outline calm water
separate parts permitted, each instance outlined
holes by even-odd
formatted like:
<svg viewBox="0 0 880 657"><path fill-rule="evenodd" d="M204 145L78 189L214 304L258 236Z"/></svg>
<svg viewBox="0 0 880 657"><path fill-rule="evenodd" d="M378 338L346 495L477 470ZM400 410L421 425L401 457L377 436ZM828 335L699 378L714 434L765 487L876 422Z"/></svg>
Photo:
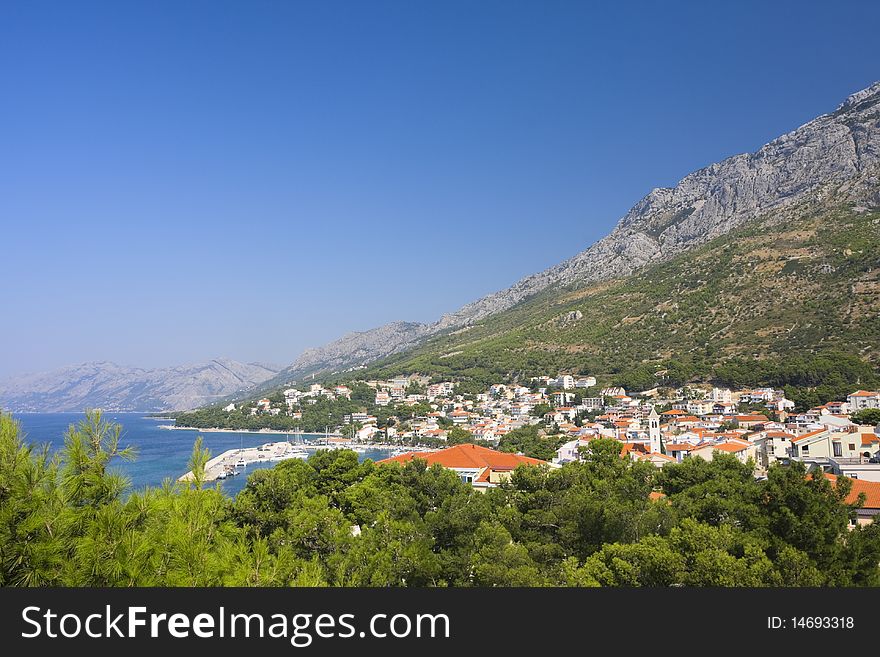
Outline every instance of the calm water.
<svg viewBox="0 0 880 657"><path fill-rule="evenodd" d="M113 465L129 477L134 489L142 489L147 486L160 486L165 478L175 479L186 472L194 441L199 434L197 430L174 430L160 429L160 425L172 425L173 421L145 417L142 413L105 413L105 419L117 422L123 426L121 446L134 446L137 451L137 458L131 462L118 461ZM27 441L38 444L49 443L55 450L63 445L63 437L69 426L82 420L84 415L76 413L55 413L51 414L15 414L15 418L20 422ZM201 434L205 444L214 457L224 451L242 446L253 447L285 439L283 435L228 432L206 432ZM246 474L258 469L274 467L275 463L251 463L239 476L220 482L224 491L233 496L243 488L246 482ZM391 455L388 450L372 449L358 455L361 461L367 458L378 460ZM303 438L306 443L316 440L319 436L307 435Z"/></svg>

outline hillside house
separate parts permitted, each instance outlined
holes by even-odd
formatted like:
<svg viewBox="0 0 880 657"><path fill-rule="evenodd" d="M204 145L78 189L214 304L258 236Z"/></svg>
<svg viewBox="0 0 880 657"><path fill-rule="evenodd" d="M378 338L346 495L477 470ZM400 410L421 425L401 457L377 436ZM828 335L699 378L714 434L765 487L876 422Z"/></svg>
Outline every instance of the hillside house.
<svg viewBox="0 0 880 657"><path fill-rule="evenodd" d="M872 391L859 390L847 396L847 404L850 412L852 413L871 408L880 408L880 392Z"/></svg>
<svg viewBox="0 0 880 657"><path fill-rule="evenodd" d="M856 432L833 432L825 428L799 435L791 440L790 457L801 460L808 459L830 459L834 458L859 459L861 446L861 435Z"/></svg>
<svg viewBox="0 0 880 657"><path fill-rule="evenodd" d="M691 451L690 455L694 457L700 457L707 461L713 460L715 454L720 453L726 453L734 455L738 460L744 463L750 458L755 459L756 453L756 448L754 444L743 440L729 440L724 442L698 446Z"/></svg>
<svg viewBox="0 0 880 657"><path fill-rule="evenodd" d="M514 454L501 452L471 444L463 444L436 451L424 452L410 452L379 461L377 464L406 463L416 459L425 460L429 466L437 464L456 473L463 482L471 484L477 491L497 486L509 478L518 466L538 466L559 467L541 460Z"/></svg>

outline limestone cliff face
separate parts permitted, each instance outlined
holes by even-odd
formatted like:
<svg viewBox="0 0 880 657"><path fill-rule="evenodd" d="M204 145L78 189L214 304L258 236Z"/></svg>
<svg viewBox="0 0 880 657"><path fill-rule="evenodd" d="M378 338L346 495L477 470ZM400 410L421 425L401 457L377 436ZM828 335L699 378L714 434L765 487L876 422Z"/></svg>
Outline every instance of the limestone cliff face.
<svg viewBox="0 0 880 657"><path fill-rule="evenodd" d="M831 195L870 207L880 206L880 82L847 98L833 113L823 115L764 146L755 153L737 155L692 173L673 188L654 188L621 219L611 233L579 254L551 268L524 278L511 287L476 300L430 324L396 322L367 332L351 334L321 348L309 350L281 373L280 378L294 379L306 372L332 371L362 364L407 349L433 334L462 327L506 309L551 286L585 283L627 275L650 263L659 262L727 232L749 220L775 211L783 214L786 207Z"/></svg>
<svg viewBox="0 0 880 657"><path fill-rule="evenodd" d="M299 380L313 372L332 372L360 366L386 356L403 351L418 344L425 338L436 332L435 325L407 322L394 322L363 332L352 332L326 345L304 351L294 363L267 382L264 387L270 387Z"/></svg>
<svg viewBox="0 0 880 657"><path fill-rule="evenodd" d="M60 412L80 412L86 408L100 408L108 410L156 411L187 410L211 403L229 396L239 394L277 374L278 368L256 364L246 364L227 359L216 359L206 363L159 369L148 369L125 367L109 362L86 363L53 371L27 375L0 382L0 408L17 411Z"/></svg>
<svg viewBox="0 0 880 657"><path fill-rule="evenodd" d="M754 153L737 155L688 175L675 188L655 188L625 215L610 234L575 256L551 268L523 279L508 289L487 296L443 317L439 323L440 328L460 326L507 308L551 285L594 281L628 274L647 264L667 259L687 249L723 234L751 219L813 198L820 200L824 195L843 192L851 201L880 206L880 86L880 82L851 96L833 113L822 116L771 142Z"/></svg>

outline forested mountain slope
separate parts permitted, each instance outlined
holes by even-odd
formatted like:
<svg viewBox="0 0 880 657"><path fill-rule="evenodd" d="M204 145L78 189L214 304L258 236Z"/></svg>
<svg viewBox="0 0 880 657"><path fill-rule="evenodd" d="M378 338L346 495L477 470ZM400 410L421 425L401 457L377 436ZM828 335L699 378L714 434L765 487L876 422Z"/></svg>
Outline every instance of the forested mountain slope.
<svg viewBox="0 0 880 657"><path fill-rule="evenodd" d="M429 340L423 346L377 363L362 376L381 376L413 371L483 383L565 371L597 374L636 390L699 379L716 379L732 384L820 385L865 384L873 379L880 356L880 212L833 198L777 211L672 259L620 280L547 290L509 310L490 317L468 329Z"/></svg>
<svg viewBox="0 0 880 657"><path fill-rule="evenodd" d="M880 186L876 172L880 162L880 81L850 96L833 112L823 115L774 140L754 152L736 155L692 172L672 188L654 188L625 215L608 235L569 259L545 270L526 277L509 287L479 299L428 324L397 322L364 332L351 333L325 346L307 350L271 382L276 385L314 373L328 373L358 366L409 349L431 337L473 325L547 290L562 286L582 285L629 275L648 265L663 262L758 218L787 213L791 208L824 201L832 193L842 202L861 203L869 207L880 207Z"/></svg>

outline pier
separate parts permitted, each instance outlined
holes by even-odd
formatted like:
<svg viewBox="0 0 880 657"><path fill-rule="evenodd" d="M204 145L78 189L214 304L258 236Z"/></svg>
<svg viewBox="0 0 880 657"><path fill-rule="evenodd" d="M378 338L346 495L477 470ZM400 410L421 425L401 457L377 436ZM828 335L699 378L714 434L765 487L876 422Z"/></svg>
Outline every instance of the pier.
<svg viewBox="0 0 880 657"><path fill-rule="evenodd" d="M269 443L256 447L251 447L231 449L224 452L208 461L205 468L205 481L213 481L231 476L231 473L240 474L245 466L252 463L267 462L274 462L294 458L308 458L308 453L304 447L292 444L286 441ZM183 482L192 481L193 473L189 471L177 480Z"/></svg>
<svg viewBox="0 0 880 657"><path fill-rule="evenodd" d="M432 451L432 449L420 446L402 446L397 444L375 443L355 443L351 441L330 436L323 440L302 444L295 444L285 441L264 444L258 447L247 447L230 449L211 459L206 463L204 482L226 479L226 477L244 474L246 466L252 463L276 462L292 458L305 459L318 450L348 449L361 453L370 449L387 450L393 455L409 452L417 452ZM177 480L181 482L192 481L192 472L188 471Z"/></svg>

